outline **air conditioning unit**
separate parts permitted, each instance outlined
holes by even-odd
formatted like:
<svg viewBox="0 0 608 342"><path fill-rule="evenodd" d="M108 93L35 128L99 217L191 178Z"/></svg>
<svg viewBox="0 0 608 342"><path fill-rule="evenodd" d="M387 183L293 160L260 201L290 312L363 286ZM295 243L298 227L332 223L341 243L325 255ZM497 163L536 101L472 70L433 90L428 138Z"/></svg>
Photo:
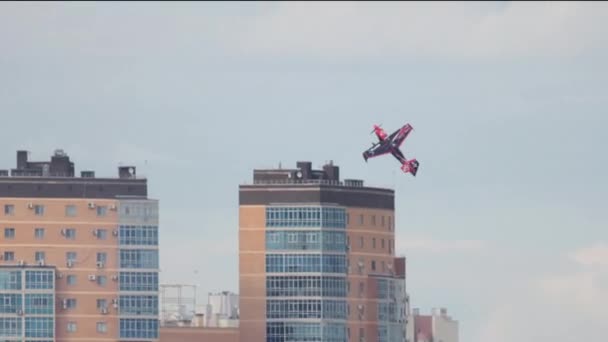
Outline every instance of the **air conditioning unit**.
<svg viewBox="0 0 608 342"><path fill-rule="evenodd" d="M25 260L19 260L18 263L19 266L25 266L26 264Z"/></svg>
<svg viewBox="0 0 608 342"><path fill-rule="evenodd" d="M68 268L72 268L73 266L73 262L72 260L68 260L67 262L67 266Z"/></svg>
<svg viewBox="0 0 608 342"><path fill-rule="evenodd" d="M113 236L118 236L118 230L113 230Z"/></svg>
<svg viewBox="0 0 608 342"><path fill-rule="evenodd" d="M64 236L66 235L66 229L61 229L61 235Z"/></svg>
<svg viewBox="0 0 608 342"><path fill-rule="evenodd" d="M19 309L17 312L18 315L21 316L23 315L23 310Z"/></svg>
<svg viewBox="0 0 608 342"><path fill-rule="evenodd" d="M97 264L97 268L102 268L104 267L104 263L100 261L98 261Z"/></svg>
<svg viewBox="0 0 608 342"><path fill-rule="evenodd" d="M101 313L105 315L106 314L108 314L108 309L104 307L105 308L101 308Z"/></svg>
<svg viewBox="0 0 608 342"><path fill-rule="evenodd" d="M88 203L88 208L93 209L96 207L95 203L91 202Z"/></svg>
<svg viewBox="0 0 608 342"><path fill-rule="evenodd" d="M113 275L112 278L113 281L118 281L119 277L117 275Z"/></svg>
<svg viewBox="0 0 608 342"><path fill-rule="evenodd" d="M98 234L98 230L96 229L95 228L92 232L94 237L95 235L97 238Z"/></svg>
<svg viewBox="0 0 608 342"><path fill-rule="evenodd" d="M63 299L62 303L62 307L63 309L67 309L67 299Z"/></svg>
<svg viewBox="0 0 608 342"><path fill-rule="evenodd" d="M61 279L63 276L63 274L61 273L56 273L56 275L57 279Z"/></svg>
<svg viewBox="0 0 608 342"><path fill-rule="evenodd" d="M119 303L118 302L118 301L115 297L113 300L112 298L112 303L115 304Z"/></svg>
<svg viewBox="0 0 608 342"><path fill-rule="evenodd" d="M358 305L358 310L361 311L364 309L363 305L361 304Z"/></svg>
<svg viewBox="0 0 608 342"><path fill-rule="evenodd" d="M113 204L109 206L109 209L115 211L117 210L117 206L114 204Z"/></svg>
<svg viewBox="0 0 608 342"><path fill-rule="evenodd" d="M44 259L40 260L38 262L39 267L40 266L44 266L45 264L45 263Z"/></svg>
<svg viewBox="0 0 608 342"><path fill-rule="evenodd" d="M92 281L96 280L96 275L92 274L88 276L88 279Z"/></svg>
<svg viewBox="0 0 608 342"><path fill-rule="evenodd" d="M33 209L34 208L34 204L32 203L28 203L27 205L28 209Z"/></svg>

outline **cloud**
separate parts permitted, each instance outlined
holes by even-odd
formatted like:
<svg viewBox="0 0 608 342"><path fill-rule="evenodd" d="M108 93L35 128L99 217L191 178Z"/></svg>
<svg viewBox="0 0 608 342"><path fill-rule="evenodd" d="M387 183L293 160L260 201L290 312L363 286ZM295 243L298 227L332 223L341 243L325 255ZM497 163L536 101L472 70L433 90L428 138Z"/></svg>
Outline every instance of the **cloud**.
<svg viewBox="0 0 608 342"><path fill-rule="evenodd" d="M605 253L604 244L581 249L556 260L566 268L574 254L578 268L572 271L547 274L541 274L532 279L512 279L504 292L497 295L499 299L479 332L476 341L508 342L516 340L522 342L572 342L586 340L604 340L608 333L608 327L603 322L608 304L608 268L591 270L587 266Z"/></svg>
<svg viewBox="0 0 608 342"><path fill-rule="evenodd" d="M581 249L575 252L570 254L570 258L582 265L587 266L608 266L608 243L598 243L593 246Z"/></svg>
<svg viewBox="0 0 608 342"><path fill-rule="evenodd" d="M397 239L395 246L396 250L400 253L407 254L420 252L438 254L446 253L479 251L486 248L486 242L479 240L440 240L429 237L413 236L403 236L403 235Z"/></svg>
<svg viewBox="0 0 608 342"><path fill-rule="evenodd" d="M293 3L279 3L275 8L245 24L239 30L237 47L244 53L267 55L289 55L293 57L307 57L339 60L352 59L381 58L387 62L392 58L483 58L552 57L574 56L602 45L602 37L608 33L608 24L603 20L608 13L608 5L571 2L538 2L534 3L510 2L505 6L495 3L470 3L452 2L430 3L423 2L391 3L328 2L318 3Z"/></svg>

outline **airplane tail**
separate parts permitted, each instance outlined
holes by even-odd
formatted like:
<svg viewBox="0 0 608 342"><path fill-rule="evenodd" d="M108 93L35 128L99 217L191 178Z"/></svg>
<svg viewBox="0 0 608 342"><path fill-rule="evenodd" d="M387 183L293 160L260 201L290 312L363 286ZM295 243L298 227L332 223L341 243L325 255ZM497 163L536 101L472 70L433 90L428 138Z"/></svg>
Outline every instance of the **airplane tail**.
<svg viewBox="0 0 608 342"><path fill-rule="evenodd" d="M419 162L415 159L411 159L413 160L406 161L403 163L401 168L403 172L408 173L408 172L412 174L414 176L416 176L419 166Z"/></svg>

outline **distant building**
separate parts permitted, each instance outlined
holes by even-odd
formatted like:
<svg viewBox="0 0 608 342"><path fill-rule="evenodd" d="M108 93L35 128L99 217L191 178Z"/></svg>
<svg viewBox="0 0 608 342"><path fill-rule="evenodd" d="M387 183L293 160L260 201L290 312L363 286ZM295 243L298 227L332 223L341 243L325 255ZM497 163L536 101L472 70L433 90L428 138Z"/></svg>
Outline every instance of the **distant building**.
<svg viewBox="0 0 608 342"><path fill-rule="evenodd" d="M48 161L29 161L27 151L17 151L16 168L0 171L0 341L76 341L80 340L101 341L155 341L159 339L158 308L158 277L159 271L158 228L158 201L147 197L147 179L136 176L135 167L118 167L118 177L98 178L93 171L83 171L77 177L73 163L64 151L57 149Z"/></svg>
<svg viewBox="0 0 608 342"><path fill-rule="evenodd" d="M403 342L406 336L406 317L405 258L395 258L395 190L363 186L363 180L340 180L338 167L329 162L320 170L313 170L310 162L298 162L295 169L253 170L253 184L241 185L239 191L239 228L240 342L317 341L331 342L358 341Z"/></svg>
<svg viewBox="0 0 608 342"><path fill-rule="evenodd" d="M440 309L433 309L430 315L421 315L419 309L414 309L412 314L409 318L408 327L408 342L459 342L459 329L458 322L452 319L447 313L447 309L442 308Z"/></svg>
<svg viewBox="0 0 608 342"><path fill-rule="evenodd" d="M205 316L205 327L238 327L239 319L239 295L226 291L219 293L208 293L208 304L206 305Z"/></svg>

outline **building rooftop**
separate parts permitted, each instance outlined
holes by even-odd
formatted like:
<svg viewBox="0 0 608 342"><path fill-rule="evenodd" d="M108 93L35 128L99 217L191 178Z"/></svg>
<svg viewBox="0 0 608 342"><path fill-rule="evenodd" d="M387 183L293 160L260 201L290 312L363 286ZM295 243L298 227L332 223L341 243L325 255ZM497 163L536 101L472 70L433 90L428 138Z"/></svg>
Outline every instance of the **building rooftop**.
<svg viewBox="0 0 608 342"><path fill-rule="evenodd" d="M311 162L305 161L296 162L296 168L258 169L253 169L253 184L240 184L239 205L264 205L284 203L289 204L321 203L394 210L394 189L364 186L363 180L351 179L341 180L339 167L330 162L326 163L320 170L313 170Z"/></svg>
<svg viewBox="0 0 608 342"><path fill-rule="evenodd" d="M10 169L0 169L0 197L39 197L62 198L117 198L122 197L147 198L147 179L136 176L136 168L132 166L118 166L118 177L111 177L97 178L93 170L83 170L77 178L74 164L63 150L57 149L48 161L29 161L28 151L17 151L16 168Z"/></svg>

